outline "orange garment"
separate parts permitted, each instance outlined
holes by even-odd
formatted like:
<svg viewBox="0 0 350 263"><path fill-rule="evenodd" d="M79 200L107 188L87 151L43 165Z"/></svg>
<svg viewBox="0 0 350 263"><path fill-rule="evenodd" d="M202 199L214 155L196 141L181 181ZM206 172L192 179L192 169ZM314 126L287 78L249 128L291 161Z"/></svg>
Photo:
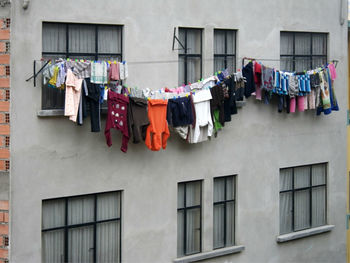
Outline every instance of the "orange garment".
<svg viewBox="0 0 350 263"><path fill-rule="evenodd" d="M153 100L149 100L148 105L148 115L150 123L148 127L147 127L145 143L148 148L153 151L159 151L161 148L166 149L167 140L170 135L166 118L167 114L167 100L154 99Z"/></svg>

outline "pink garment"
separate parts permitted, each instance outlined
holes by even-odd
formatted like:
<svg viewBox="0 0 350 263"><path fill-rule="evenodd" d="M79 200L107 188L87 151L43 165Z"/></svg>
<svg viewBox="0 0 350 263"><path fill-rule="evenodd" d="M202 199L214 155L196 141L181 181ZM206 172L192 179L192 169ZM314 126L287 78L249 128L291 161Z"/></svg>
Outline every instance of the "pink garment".
<svg viewBox="0 0 350 263"><path fill-rule="evenodd" d="M335 80L337 76L335 66L333 63L330 63L328 66L328 67L330 71L331 79L334 80Z"/></svg>
<svg viewBox="0 0 350 263"><path fill-rule="evenodd" d="M256 91L255 92L257 101L258 100L262 100L262 94L260 86L258 87L256 87Z"/></svg>
<svg viewBox="0 0 350 263"><path fill-rule="evenodd" d="M120 79L119 70L119 63L111 63L109 71L109 75L108 76L109 80L118 80Z"/></svg>
<svg viewBox="0 0 350 263"><path fill-rule="evenodd" d="M308 100L307 96L304 96L304 110L308 110L309 105L308 104Z"/></svg>
<svg viewBox="0 0 350 263"><path fill-rule="evenodd" d="M69 117L69 119L76 123L78 111L81 94L81 88L83 79L78 79L73 73L69 68L67 71L66 81L65 102L65 108L64 115Z"/></svg>
<svg viewBox="0 0 350 263"><path fill-rule="evenodd" d="M290 99L290 113L295 113L296 105L296 98L294 97Z"/></svg>
<svg viewBox="0 0 350 263"><path fill-rule="evenodd" d="M298 110L299 112L303 112L305 107L305 103L304 96L297 96L297 104Z"/></svg>

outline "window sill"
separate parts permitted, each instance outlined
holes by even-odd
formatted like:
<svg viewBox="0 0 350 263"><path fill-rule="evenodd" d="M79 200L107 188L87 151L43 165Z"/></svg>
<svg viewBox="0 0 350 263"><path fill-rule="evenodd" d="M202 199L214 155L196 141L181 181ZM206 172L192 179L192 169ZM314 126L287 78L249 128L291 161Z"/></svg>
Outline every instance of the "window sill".
<svg viewBox="0 0 350 263"><path fill-rule="evenodd" d="M242 246L235 246L226 248L218 249L207 252L200 253L175 259L173 262L176 263L182 263L197 262L197 261L209 259L226 255L238 253L244 250L246 248L245 247L241 245Z"/></svg>
<svg viewBox="0 0 350 263"><path fill-rule="evenodd" d="M296 232L286 234L278 236L276 241L279 243L282 243L298 239L302 238L319 234L331 231L335 226L333 225L324 225L326 226L322 226L304 230Z"/></svg>
<svg viewBox="0 0 350 263"><path fill-rule="evenodd" d="M46 117L59 116L63 116L64 114L64 110L62 109L53 109L51 110L40 110L37 112L37 116L40 117Z"/></svg>

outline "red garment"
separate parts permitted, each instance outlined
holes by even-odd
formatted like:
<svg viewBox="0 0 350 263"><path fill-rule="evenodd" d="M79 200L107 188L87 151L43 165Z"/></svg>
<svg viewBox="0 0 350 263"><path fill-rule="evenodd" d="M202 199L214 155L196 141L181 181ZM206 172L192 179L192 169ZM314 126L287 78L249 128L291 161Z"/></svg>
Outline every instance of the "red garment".
<svg viewBox="0 0 350 263"><path fill-rule="evenodd" d="M147 127L145 144L150 150L155 151L159 151L161 148L166 149L167 140L170 135L166 118L167 116L167 102L168 101L164 100L155 99L148 102L148 114L150 125Z"/></svg>
<svg viewBox="0 0 350 263"><path fill-rule="evenodd" d="M108 91L108 98L107 102L108 106L108 111L105 130L105 135L107 144L109 147L112 145L112 141L110 131L111 128L121 131L123 135L122 142L121 151L127 152L129 137L127 117L127 110L129 102L129 98L127 96L113 92L114 91Z"/></svg>
<svg viewBox="0 0 350 263"><path fill-rule="evenodd" d="M262 82L261 77L261 75L262 71L261 66L258 62L254 61L254 81L256 85L256 86L260 88Z"/></svg>
<svg viewBox="0 0 350 263"><path fill-rule="evenodd" d="M119 63L111 63L110 66L108 78L113 81L114 80L119 80L120 78L120 76L119 71L120 73L119 67Z"/></svg>

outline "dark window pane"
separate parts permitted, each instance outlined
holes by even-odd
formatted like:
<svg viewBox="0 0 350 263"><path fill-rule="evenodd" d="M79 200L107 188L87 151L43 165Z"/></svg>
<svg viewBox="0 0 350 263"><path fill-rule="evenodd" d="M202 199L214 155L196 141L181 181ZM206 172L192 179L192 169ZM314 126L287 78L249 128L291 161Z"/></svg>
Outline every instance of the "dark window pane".
<svg viewBox="0 0 350 263"><path fill-rule="evenodd" d="M195 208L197 209L193 209L187 210L186 219L186 250L187 254L191 254L195 253L200 252L200 208Z"/></svg>
<svg viewBox="0 0 350 263"><path fill-rule="evenodd" d="M228 202L226 205L226 218L225 222L226 226L226 246L234 245L235 240L234 238L234 234L235 228L234 230L235 214L235 208L234 204L236 204L232 201L233 202Z"/></svg>
<svg viewBox="0 0 350 263"><path fill-rule="evenodd" d="M225 199L225 178L215 178L214 181L214 202L224 201Z"/></svg>
<svg viewBox="0 0 350 263"><path fill-rule="evenodd" d="M66 52L66 26L65 24L55 23L43 23L42 42L43 53L44 52Z"/></svg>
<svg viewBox="0 0 350 263"><path fill-rule="evenodd" d="M92 196L85 196L83 197L78 197L70 198L68 201L68 225L78 224L92 222L94 221L94 208L95 210L94 201L94 197Z"/></svg>
<svg viewBox="0 0 350 263"><path fill-rule="evenodd" d="M114 262L118 263L120 258L120 221L112 221L114 222L109 222L97 224L96 235L96 246L97 262L103 263L108 262Z"/></svg>
<svg viewBox="0 0 350 263"><path fill-rule="evenodd" d="M301 230L310 227L310 190L301 190L303 191L299 191L295 192L294 197L294 219L295 231Z"/></svg>
<svg viewBox="0 0 350 263"><path fill-rule="evenodd" d="M323 225L327 224L326 223L326 189L323 185L323 187L317 187L312 189L312 227L315 227Z"/></svg>
<svg viewBox="0 0 350 263"><path fill-rule="evenodd" d="M93 256L94 246L93 242L94 238L93 232L93 226L87 226L89 227L84 227L69 229L68 234L68 258L69 262L73 262L86 263L93 262Z"/></svg>
<svg viewBox="0 0 350 263"><path fill-rule="evenodd" d="M95 53L95 35L96 31L95 30L95 26L88 25L70 24L69 27L69 52L90 53Z"/></svg>
<svg viewBox="0 0 350 263"><path fill-rule="evenodd" d="M280 50L280 54L283 55L293 55L293 33L281 32L281 37Z"/></svg>
<svg viewBox="0 0 350 263"><path fill-rule="evenodd" d="M327 55L327 39L326 34L313 34L312 39L312 54L315 55Z"/></svg>
<svg viewBox="0 0 350 263"><path fill-rule="evenodd" d="M295 36L295 54L298 55L311 55L311 34L307 33L296 33Z"/></svg>
<svg viewBox="0 0 350 263"><path fill-rule="evenodd" d="M289 169L282 169L280 172L280 191L288 190L292 190L293 188L293 169L291 168Z"/></svg>
<svg viewBox="0 0 350 263"><path fill-rule="evenodd" d="M201 195L200 197L201 191L201 182L199 181L194 182L186 183L185 192L186 190L186 207L200 205L201 201Z"/></svg>
<svg viewBox="0 0 350 263"><path fill-rule="evenodd" d="M224 234L225 228L225 205L223 204L217 204L219 205L214 205L214 215L213 228L214 244L214 248L218 248L226 246L225 245L225 238Z"/></svg>
<svg viewBox="0 0 350 263"><path fill-rule="evenodd" d="M98 29L98 52L101 53L121 53L122 49L121 50L122 44L122 27L108 26L99 26Z"/></svg>
<svg viewBox="0 0 350 263"><path fill-rule="evenodd" d="M294 195L290 192L286 192L288 193L281 193L280 196L280 234L282 234L289 233L293 231L292 224L292 220L293 212L292 214L293 206L292 195Z"/></svg>

